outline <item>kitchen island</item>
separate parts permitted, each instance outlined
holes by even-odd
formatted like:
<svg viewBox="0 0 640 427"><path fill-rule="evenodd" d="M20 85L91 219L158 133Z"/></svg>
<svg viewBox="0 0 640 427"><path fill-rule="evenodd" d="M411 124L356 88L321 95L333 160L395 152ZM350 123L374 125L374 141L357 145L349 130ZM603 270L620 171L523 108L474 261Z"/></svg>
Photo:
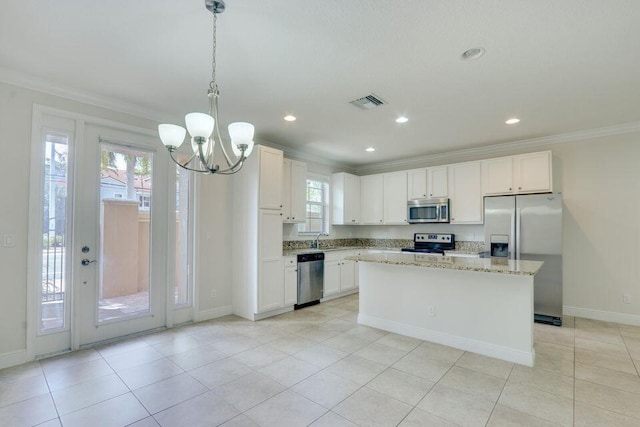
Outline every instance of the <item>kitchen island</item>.
<svg viewBox="0 0 640 427"><path fill-rule="evenodd" d="M347 258L358 262L360 279L360 307L357 321L361 324L529 366L533 366L535 356L533 346L533 302L534 276L542 266L543 262L489 258L462 258L411 253L379 253L351 257Z"/></svg>

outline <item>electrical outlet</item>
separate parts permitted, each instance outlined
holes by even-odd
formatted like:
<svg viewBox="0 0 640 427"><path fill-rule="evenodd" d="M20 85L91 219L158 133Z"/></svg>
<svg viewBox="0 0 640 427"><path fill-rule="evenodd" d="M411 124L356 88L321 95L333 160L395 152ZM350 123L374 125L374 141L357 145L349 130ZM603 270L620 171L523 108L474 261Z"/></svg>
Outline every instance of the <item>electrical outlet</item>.
<svg viewBox="0 0 640 427"><path fill-rule="evenodd" d="M5 234L4 237L3 247L13 247L15 246L15 242L16 236L13 234Z"/></svg>
<svg viewBox="0 0 640 427"><path fill-rule="evenodd" d="M427 309L427 315L431 317L435 317L435 307L433 306L428 306Z"/></svg>
<svg viewBox="0 0 640 427"><path fill-rule="evenodd" d="M623 293L623 303L628 304L632 303L631 302L631 298L630 295L625 293L624 295Z"/></svg>
<svg viewBox="0 0 640 427"><path fill-rule="evenodd" d="M216 289L212 289L211 294L211 298L215 298L217 297L217 293Z"/></svg>

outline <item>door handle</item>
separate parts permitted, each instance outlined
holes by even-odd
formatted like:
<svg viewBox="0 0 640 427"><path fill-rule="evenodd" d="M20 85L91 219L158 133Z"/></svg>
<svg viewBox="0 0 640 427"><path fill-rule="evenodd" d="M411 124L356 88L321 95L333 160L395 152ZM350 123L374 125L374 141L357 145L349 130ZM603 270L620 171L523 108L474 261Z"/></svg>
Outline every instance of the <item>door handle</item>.
<svg viewBox="0 0 640 427"><path fill-rule="evenodd" d="M89 265L89 264L97 262L97 260L91 260L84 258L86 259L82 259L81 262L82 265L85 266Z"/></svg>

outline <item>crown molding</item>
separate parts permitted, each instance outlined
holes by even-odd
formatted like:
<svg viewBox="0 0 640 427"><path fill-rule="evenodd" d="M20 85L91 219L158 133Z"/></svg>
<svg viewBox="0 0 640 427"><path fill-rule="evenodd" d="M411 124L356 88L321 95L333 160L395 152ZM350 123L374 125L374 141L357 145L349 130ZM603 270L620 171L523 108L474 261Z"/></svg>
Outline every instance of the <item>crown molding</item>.
<svg viewBox="0 0 640 427"><path fill-rule="evenodd" d="M508 155L514 151L526 149L534 149L551 145L609 136L640 132L640 122L633 122L624 124L580 131L576 131L541 137L496 144L485 146L439 153L386 162L365 165L355 168L356 175L363 175L377 173L383 170L387 171L411 169L433 165L452 163L480 158L486 158L497 155Z"/></svg>
<svg viewBox="0 0 640 427"><path fill-rule="evenodd" d="M134 104L84 91L81 91L67 86L54 84L44 79L3 67L0 67L0 82L27 89L87 104L121 113L127 114L161 123L172 120L172 115L165 111L153 110Z"/></svg>

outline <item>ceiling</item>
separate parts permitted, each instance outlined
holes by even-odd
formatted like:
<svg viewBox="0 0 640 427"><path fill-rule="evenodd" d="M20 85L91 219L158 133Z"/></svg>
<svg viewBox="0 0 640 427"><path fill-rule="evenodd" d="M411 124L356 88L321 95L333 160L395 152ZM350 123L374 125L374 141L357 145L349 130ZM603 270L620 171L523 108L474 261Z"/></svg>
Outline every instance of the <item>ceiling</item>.
<svg viewBox="0 0 640 427"><path fill-rule="evenodd" d="M603 1L599 0L481 0L324 0L227 0L227 11L218 18L218 81L221 93L220 119L224 124L240 120L256 124L256 139L271 142L353 167L500 143L640 121L640 1L634 0ZM211 74L211 17L202 0L69 0L61 1L9 0L3 3L0 19L0 67L68 90L130 105L150 118L180 122L185 112L207 110L206 92ZM362 112L347 102L373 92L388 103L373 110ZM476 61L463 61L460 56L466 49L482 46L487 53ZM522 121L510 127L503 122L514 115ZM409 122L401 125L394 122L398 115L407 115ZM295 114L297 121L290 123L282 120L285 114ZM371 154L363 150L371 145L377 149Z"/></svg>

